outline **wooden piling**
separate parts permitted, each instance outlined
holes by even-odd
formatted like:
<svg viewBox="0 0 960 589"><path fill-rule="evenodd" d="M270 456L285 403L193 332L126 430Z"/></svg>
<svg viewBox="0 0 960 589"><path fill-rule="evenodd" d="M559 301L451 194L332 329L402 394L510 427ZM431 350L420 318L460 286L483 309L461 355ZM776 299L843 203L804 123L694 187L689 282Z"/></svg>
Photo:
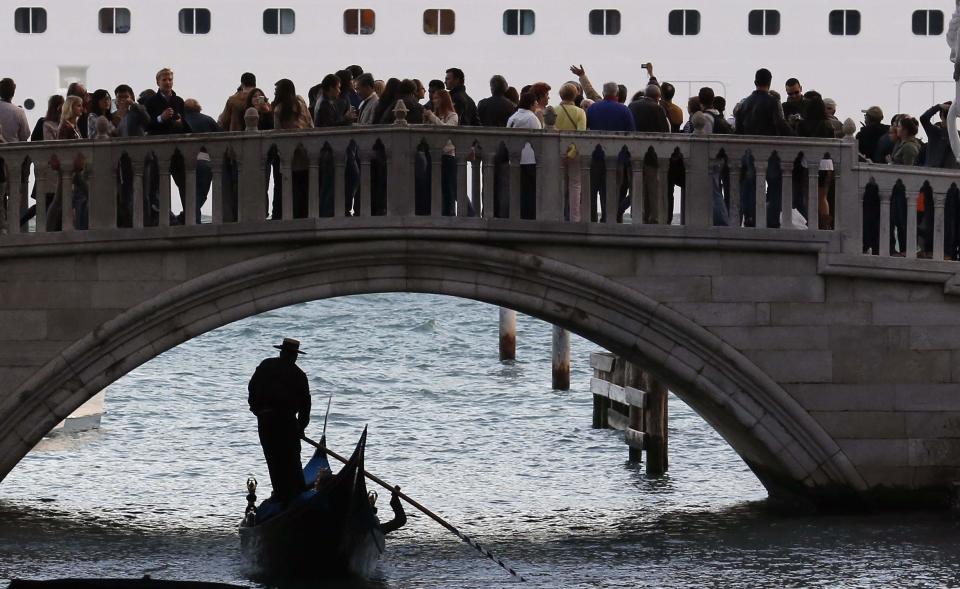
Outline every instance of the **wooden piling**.
<svg viewBox="0 0 960 589"><path fill-rule="evenodd" d="M569 390L570 386L570 332L554 324L552 332L552 388L558 390Z"/></svg>
<svg viewBox="0 0 960 589"><path fill-rule="evenodd" d="M624 439L628 446L628 460L632 462L638 462L642 460L642 455L645 439L644 411L645 395L643 390L644 372L638 367L630 362L625 368L624 382L625 392L628 399L628 428L625 432Z"/></svg>
<svg viewBox="0 0 960 589"><path fill-rule="evenodd" d="M499 355L501 361L516 359L516 312L510 309L501 307L499 311Z"/></svg>
<svg viewBox="0 0 960 589"><path fill-rule="evenodd" d="M667 405L667 387L661 382L653 378L648 378L647 399L645 414L646 449L647 453L646 474L655 476L664 474L668 469L668 446L667 423L668 418Z"/></svg>

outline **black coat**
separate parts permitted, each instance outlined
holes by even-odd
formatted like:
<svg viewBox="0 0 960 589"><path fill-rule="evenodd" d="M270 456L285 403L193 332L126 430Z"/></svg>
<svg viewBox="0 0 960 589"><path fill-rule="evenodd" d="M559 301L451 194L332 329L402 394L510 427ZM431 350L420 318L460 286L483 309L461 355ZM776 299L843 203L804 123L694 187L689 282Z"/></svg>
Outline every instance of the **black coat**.
<svg viewBox="0 0 960 589"><path fill-rule="evenodd" d="M456 111L458 115L460 126L480 126L480 121L478 115L476 103L473 100L465 91L465 87L461 85L450 91L451 97Z"/></svg>
<svg viewBox="0 0 960 589"><path fill-rule="evenodd" d="M948 129L938 125L931 123L932 116L940 111L940 104L932 106L918 119L927 135L926 158L924 166L938 168L957 168L958 164L953 153L949 140Z"/></svg>
<svg viewBox="0 0 960 589"><path fill-rule="evenodd" d="M332 101L321 97L314 113L314 121L315 127L347 126L351 124L345 117L342 105L339 101Z"/></svg>
<svg viewBox="0 0 960 589"><path fill-rule="evenodd" d="M477 107L479 121L481 126L488 127L506 127L508 119L517 111L517 105L512 102L504 96L491 96L480 101Z"/></svg>
<svg viewBox="0 0 960 589"><path fill-rule="evenodd" d="M779 102L766 91L756 90L742 102L736 116L736 133L746 135L781 136L794 134L786 123L781 112Z"/></svg>
<svg viewBox="0 0 960 589"><path fill-rule="evenodd" d="M889 131L889 126L881 123L870 123L862 128L856 136L859 153L877 163L885 163L882 161L872 160L876 157L878 150L878 146L881 138L888 135Z"/></svg>
<svg viewBox="0 0 960 589"><path fill-rule="evenodd" d="M158 92L147 101L145 105L150 120L147 126L148 134L155 135L186 133L191 132L185 118L184 101L173 92L168 100ZM158 117L169 107L174 110L174 117L165 121L158 121ZM181 124L177 125L178 120Z"/></svg>
<svg viewBox="0 0 960 589"><path fill-rule="evenodd" d="M295 416L302 431L309 424L311 401L308 382L305 374L294 362L278 357L264 359L256 370L248 385L248 401L251 411L260 418L271 414L279 416Z"/></svg>
<svg viewBox="0 0 960 589"><path fill-rule="evenodd" d="M670 133L670 124L666 112L662 106L654 100L644 97L639 100L633 102L628 106L633 115L637 132L667 133Z"/></svg>

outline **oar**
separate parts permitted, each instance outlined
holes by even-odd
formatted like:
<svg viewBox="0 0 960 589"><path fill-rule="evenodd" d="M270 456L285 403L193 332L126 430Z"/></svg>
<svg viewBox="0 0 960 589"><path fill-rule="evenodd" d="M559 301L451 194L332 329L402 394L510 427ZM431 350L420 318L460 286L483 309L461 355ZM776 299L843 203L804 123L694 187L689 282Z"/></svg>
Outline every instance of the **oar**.
<svg viewBox="0 0 960 589"><path fill-rule="evenodd" d="M506 564L479 543L460 531L454 526L404 493L399 491L399 487L392 486L364 469L364 475L369 479L392 492L397 492L398 496L417 509L435 521L486 557L497 563L498 565L520 581L527 582L524 577ZM347 459L326 447L321 445L304 435L302 439L311 445L326 452L330 456L343 463L347 464Z"/></svg>

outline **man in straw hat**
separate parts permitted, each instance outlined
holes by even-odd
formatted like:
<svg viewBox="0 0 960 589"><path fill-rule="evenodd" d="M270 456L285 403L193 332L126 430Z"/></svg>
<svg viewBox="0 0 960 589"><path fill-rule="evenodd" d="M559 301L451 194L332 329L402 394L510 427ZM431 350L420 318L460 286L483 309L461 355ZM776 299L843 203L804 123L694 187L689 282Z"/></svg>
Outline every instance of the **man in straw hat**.
<svg viewBox="0 0 960 589"><path fill-rule="evenodd" d="M300 457L300 439L309 421L311 405L308 382L305 374L296 364L299 354L306 354L299 349L300 341L285 337L281 345L274 347L280 350L279 356L263 360L257 368L248 385L250 410L257 416L259 437L267 463L274 495L285 504L296 498L305 488Z"/></svg>

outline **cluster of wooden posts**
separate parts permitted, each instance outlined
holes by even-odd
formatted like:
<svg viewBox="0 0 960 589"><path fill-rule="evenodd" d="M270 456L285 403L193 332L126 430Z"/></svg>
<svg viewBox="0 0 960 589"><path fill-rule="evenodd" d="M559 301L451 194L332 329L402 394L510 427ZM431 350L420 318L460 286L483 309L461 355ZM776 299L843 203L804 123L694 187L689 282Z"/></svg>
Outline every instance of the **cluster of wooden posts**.
<svg viewBox="0 0 960 589"><path fill-rule="evenodd" d="M629 450L629 461L641 461L643 450L647 452L646 473L652 475L664 474L668 467L667 400L667 387L648 373L609 352L591 353L590 362L594 375L590 383L593 397L593 428L610 428L622 431ZM558 390L570 390L570 333L559 326L553 326L552 343L552 387ZM516 359L516 311L501 307L499 314L499 353L501 361Z"/></svg>
<svg viewBox="0 0 960 589"><path fill-rule="evenodd" d="M629 461L641 461L644 449L647 455L646 469L647 475L660 475L666 472L668 467L667 402L667 389L665 385L635 365L607 352L591 353L590 363L594 373L591 383L591 392L593 396L593 428L612 428L623 432L625 441L629 449Z"/></svg>

